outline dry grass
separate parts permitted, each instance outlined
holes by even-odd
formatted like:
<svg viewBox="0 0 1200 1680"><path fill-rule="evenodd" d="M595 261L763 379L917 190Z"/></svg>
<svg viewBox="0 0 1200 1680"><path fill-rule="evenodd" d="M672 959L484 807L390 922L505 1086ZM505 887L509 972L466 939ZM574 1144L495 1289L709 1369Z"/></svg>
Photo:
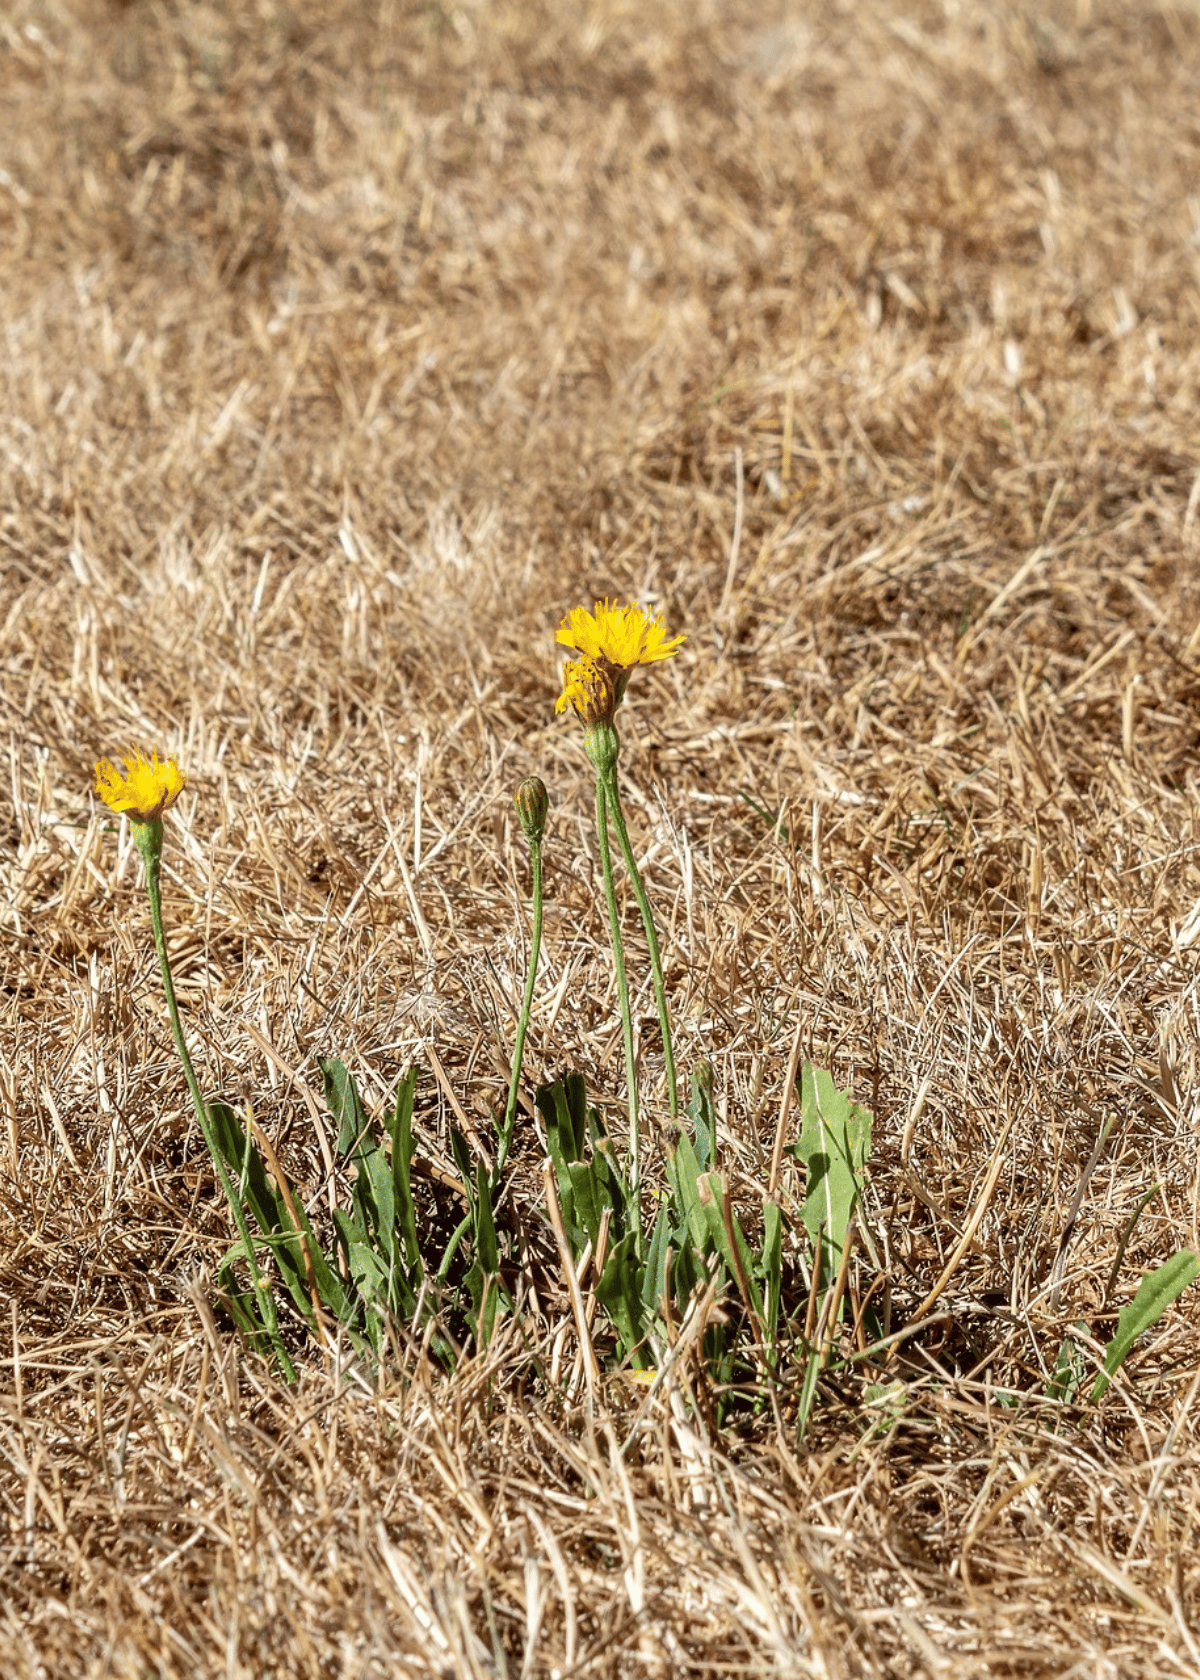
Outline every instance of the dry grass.
<svg viewBox="0 0 1200 1680"><path fill-rule="evenodd" d="M11 1320L0 1366L0 1668L22 1679L425 1675L1180 1676L1200 1667L1200 1322L1194 1291L1166 1316L1096 1415L1063 1421L1038 1398L1064 1331L1081 1318L1101 1340L1143 1268L1197 1239L1200 590L1200 18L1183 4L676 4L420 3L13 0L0 21L0 720L13 801L1 819L0 1233ZM624 726L630 811L665 920L681 1064L712 1058L741 1200L764 1175L792 1033L878 1114L869 1214L901 1323L935 1287L973 1214L983 1215L937 1300L945 1317L888 1368L896 1403L864 1413L862 1387L831 1393L803 1447L769 1419L718 1438L658 1401L622 1456L637 1396L612 1379L591 1423L543 1384L516 1334L446 1381L405 1348L377 1393L334 1383L314 1352L294 1393L241 1354L204 1293L230 1235L169 1049L134 856L87 797L92 760L130 738L179 750L193 785L171 819L166 892L188 1025L210 1088L254 1104L307 1195L322 1195L309 1106L314 1053L342 1053L375 1097L432 1041L458 1099L482 1124L505 1076L525 882L507 792L533 770L552 787L547 972L529 1049L533 1073L579 1064L609 1100L621 1094L621 1055L595 903L588 777L576 730L552 722L554 621L568 604L609 592L661 603L688 650L636 688ZM1106 1115L1119 1120L1084 1194L1055 1297L1052 1270L1080 1178ZM428 1078L417 1115L429 1156L445 1152L447 1099ZM1105 1287L1128 1217L1156 1180L1111 1298ZM535 1222L538 1148L519 1156ZM526 1333L552 1344L566 1297Z"/></svg>

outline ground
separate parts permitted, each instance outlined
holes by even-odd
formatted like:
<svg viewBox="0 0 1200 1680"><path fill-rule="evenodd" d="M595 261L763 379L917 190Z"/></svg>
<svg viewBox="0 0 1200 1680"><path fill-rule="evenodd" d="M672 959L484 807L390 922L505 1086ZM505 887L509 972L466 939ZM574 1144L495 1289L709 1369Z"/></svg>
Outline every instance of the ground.
<svg viewBox="0 0 1200 1680"><path fill-rule="evenodd" d="M1200 19L1193 5L961 0L364 3L12 0L0 22L0 726L12 805L0 810L0 1264L11 1309L0 1366L0 1668L19 1680L437 1676L1173 1677L1200 1671L1200 1289L1186 1291L1139 1344L1099 1407L1057 1405L1046 1388L1068 1333L1092 1364L1145 1271L1199 1242L1196 1166L1200 803ZM314 1209L324 1207L316 1056L342 1056L376 1105L415 1063L423 1155L447 1173L455 1103L487 1144L528 950L528 866L510 792L531 773L548 783L546 946L526 1059L527 1083L578 1066L620 1126L623 1065L580 728L554 715L561 615L607 596L646 604L688 639L677 658L637 674L622 712L622 778L637 851L659 910L680 1067L712 1063L729 1186L747 1220L760 1204L795 1046L876 1115L854 1288L885 1293L892 1325L928 1325L828 1386L802 1439L786 1392L720 1426L695 1380L652 1396L617 1370L583 1403L565 1289L447 1376L402 1334L382 1372L335 1372L330 1353L300 1341L294 1387L239 1343L213 1287L232 1234L169 1042L136 851L93 791L95 759L134 743L177 754L190 786L166 820L166 917L187 1031L206 1089L253 1113ZM530 1119L514 1152L521 1215L541 1242L540 1146ZM651 995L634 1001L648 1111L662 1095Z"/></svg>

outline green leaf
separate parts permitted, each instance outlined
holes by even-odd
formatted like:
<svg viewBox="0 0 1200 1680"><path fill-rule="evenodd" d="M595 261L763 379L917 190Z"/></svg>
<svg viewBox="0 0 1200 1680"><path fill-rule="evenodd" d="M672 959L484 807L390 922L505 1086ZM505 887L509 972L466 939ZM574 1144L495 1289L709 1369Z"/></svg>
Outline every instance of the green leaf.
<svg viewBox="0 0 1200 1680"><path fill-rule="evenodd" d="M212 1133L246 1205L263 1235L264 1243L275 1257L281 1276L301 1314L311 1322L312 1308L300 1235L296 1232L282 1195L271 1187L260 1152L243 1130L235 1112L226 1104L216 1101L206 1105Z"/></svg>
<svg viewBox="0 0 1200 1680"><path fill-rule="evenodd" d="M479 1259L487 1275L495 1275L499 1269L500 1257L491 1199L490 1176L481 1162L477 1174L477 1205L476 1242Z"/></svg>
<svg viewBox="0 0 1200 1680"><path fill-rule="evenodd" d="M465 1193L472 1229L476 1228L476 1212L473 1187L474 1177L469 1145L463 1133L452 1126L450 1132L451 1149Z"/></svg>
<svg viewBox="0 0 1200 1680"><path fill-rule="evenodd" d="M345 1210L336 1206L332 1211L332 1218L336 1234L348 1264L352 1249L363 1244L366 1240L365 1233L358 1221Z"/></svg>
<svg viewBox="0 0 1200 1680"><path fill-rule="evenodd" d="M223 1102L215 1101L206 1105L214 1137L246 1205L261 1230L268 1236L275 1234L279 1227L276 1196L270 1185L260 1152L248 1139L234 1110Z"/></svg>
<svg viewBox="0 0 1200 1680"><path fill-rule="evenodd" d="M635 1251L635 1233L629 1231L611 1251L596 1289L596 1297L604 1307L617 1330L623 1351L637 1369L647 1369L651 1363L644 1342L644 1317L640 1270Z"/></svg>
<svg viewBox="0 0 1200 1680"><path fill-rule="evenodd" d="M611 1202L598 1176L594 1162L576 1162L567 1164L566 1170L571 1189L574 1218L582 1228L581 1234L595 1246L599 1239L599 1231L604 1210L611 1206Z"/></svg>
<svg viewBox="0 0 1200 1680"><path fill-rule="evenodd" d="M1046 1386L1046 1393L1048 1398L1066 1403L1073 1401L1082 1385L1086 1370L1084 1355L1080 1342L1074 1336L1068 1335L1062 1343L1053 1373ZM1081 1321L1076 1324L1076 1329L1087 1333L1088 1326Z"/></svg>
<svg viewBox="0 0 1200 1680"><path fill-rule="evenodd" d="M322 1075L325 1101L329 1111L339 1128L337 1147L339 1154L346 1156L364 1139L370 1136L369 1121L363 1108L352 1077L340 1060L317 1058Z"/></svg>
<svg viewBox="0 0 1200 1680"><path fill-rule="evenodd" d="M587 1132L586 1082L580 1074L571 1074L549 1086L538 1086L535 1101L546 1127L549 1149L557 1171L560 1160L565 1163L582 1159Z"/></svg>
<svg viewBox="0 0 1200 1680"><path fill-rule="evenodd" d="M269 1329L263 1322L254 1290L242 1290L236 1281L230 1256L225 1259L217 1269L217 1286L219 1295L234 1321L235 1326L250 1347L264 1356L270 1355L271 1339Z"/></svg>
<svg viewBox="0 0 1200 1680"><path fill-rule="evenodd" d="M755 1263L755 1271L763 1286L764 1308L764 1330L772 1346L777 1338L782 1292L782 1215L778 1204L771 1199L764 1204L763 1217L764 1221L762 1250Z"/></svg>
<svg viewBox="0 0 1200 1680"><path fill-rule="evenodd" d="M666 1266L667 1250L670 1245L670 1229L667 1206L660 1208L646 1253L642 1281L642 1302L649 1315L658 1316L663 1313L666 1290Z"/></svg>
<svg viewBox="0 0 1200 1680"><path fill-rule="evenodd" d="M807 1168L806 1196L802 1211L803 1222L814 1249L820 1234L821 1260L820 1289L825 1289L836 1274L841 1261L846 1234L861 1193L863 1170L870 1151L872 1116L837 1088L830 1074L805 1063L801 1078L801 1131L793 1153Z"/></svg>
<svg viewBox="0 0 1200 1680"><path fill-rule="evenodd" d="M797 1401L797 1437L803 1439L816 1401L820 1371L820 1361L816 1348L806 1347L801 1351L804 1362Z"/></svg>
<svg viewBox="0 0 1200 1680"><path fill-rule="evenodd" d="M586 1080L580 1073L570 1073L562 1082L573 1147L572 1159L581 1160L587 1136L589 1112L587 1102Z"/></svg>
<svg viewBox="0 0 1200 1680"><path fill-rule="evenodd" d="M389 1269L394 1270L401 1264L397 1240L394 1181L391 1167L380 1149L373 1147L369 1152L365 1152L358 1170L359 1179L370 1182L370 1204L374 1212L375 1223L374 1240L380 1254L387 1262Z"/></svg>
<svg viewBox="0 0 1200 1680"><path fill-rule="evenodd" d="M573 1195L568 1168L578 1157L564 1084L560 1081L551 1086L542 1086L537 1089L535 1101L546 1128L548 1150L556 1175L564 1219L568 1229L577 1226L573 1202Z"/></svg>
<svg viewBox="0 0 1200 1680"><path fill-rule="evenodd" d="M741 1281L744 1277L752 1308L761 1324L763 1316L763 1302L754 1271L755 1262L736 1216L731 1217L733 1244L725 1224L723 1208L725 1185L721 1174L715 1171L701 1176L698 1187L700 1203L708 1225L712 1248L719 1254L731 1279L735 1281L741 1294ZM739 1266L735 1261L732 1245L736 1244Z"/></svg>
<svg viewBox="0 0 1200 1680"><path fill-rule="evenodd" d="M628 1186L616 1162L611 1141L604 1135L595 1138L591 1163L600 1202L612 1208L611 1230L614 1240L623 1235L627 1227L630 1204Z"/></svg>
<svg viewBox="0 0 1200 1680"><path fill-rule="evenodd" d="M710 1064L703 1063L692 1073L690 1098L687 1111L695 1133L695 1154L702 1169L716 1165L716 1123L713 1102L713 1072Z"/></svg>
<svg viewBox="0 0 1200 1680"><path fill-rule="evenodd" d="M411 1164L415 1154L415 1144L412 1132L412 1117L417 1074L414 1068L398 1085L389 1130L390 1138L394 1204L408 1268L419 1280L421 1268L420 1252L411 1187Z"/></svg>
<svg viewBox="0 0 1200 1680"><path fill-rule="evenodd" d="M1107 1346L1103 1371L1098 1375L1090 1396L1092 1404L1099 1400L1141 1335L1155 1324L1167 1309L1200 1272L1200 1257L1185 1249L1141 1279L1136 1295L1120 1314L1115 1335Z"/></svg>
<svg viewBox="0 0 1200 1680"><path fill-rule="evenodd" d="M678 1217L683 1221L691 1240L700 1252L704 1253L709 1233L708 1216L700 1205L698 1185L700 1169L692 1144L687 1135L681 1133L667 1146L666 1155L667 1172Z"/></svg>

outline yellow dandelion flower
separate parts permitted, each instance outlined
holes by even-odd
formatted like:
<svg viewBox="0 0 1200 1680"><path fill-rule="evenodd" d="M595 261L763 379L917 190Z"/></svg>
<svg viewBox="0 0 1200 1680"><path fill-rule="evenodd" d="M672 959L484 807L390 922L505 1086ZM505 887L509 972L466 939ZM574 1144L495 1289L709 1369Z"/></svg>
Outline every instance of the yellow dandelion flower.
<svg viewBox="0 0 1200 1680"><path fill-rule="evenodd" d="M594 613L582 607L575 607L567 614L557 632L557 641L591 659L604 661L618 673L627 672L637 665L671 658L686 639L683 635L670 637L660 614L653 617L642 607L603 600L596 602Z"/></svg>
<svg viewBox="0 0 1200 1680"><path fill-rule="evenodd" d="M136 748L123 757L124 773L108 759L101 759L96 766L96 791L109 807L136 822L149 823L159 818L175 801L186 785L186 777L173 757L161 762L156 751L148 758Z"/></svg>
<svg viewBox="0 0 1200 1680"><path fill-rule="evenodd" d="M588 727L601 722L611 723L616 709L617 699L615 684L604 663L595 657L585 655L565 664L562 671L563 691L556 703L557 714L572 709Z"/></svg>

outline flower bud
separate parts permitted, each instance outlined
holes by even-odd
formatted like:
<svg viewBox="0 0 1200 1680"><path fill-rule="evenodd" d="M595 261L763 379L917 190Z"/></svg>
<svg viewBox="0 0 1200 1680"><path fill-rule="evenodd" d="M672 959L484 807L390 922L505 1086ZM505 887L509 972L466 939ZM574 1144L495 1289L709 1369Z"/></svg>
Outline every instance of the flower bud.
<svg viewBox="0 0 1200 1680"><path fill-rule="evenodd" d="M526 837L531 845L540 844L549 808L548 792L542 779L535 776L523 780L514 791L514 805Z"/></svg>

